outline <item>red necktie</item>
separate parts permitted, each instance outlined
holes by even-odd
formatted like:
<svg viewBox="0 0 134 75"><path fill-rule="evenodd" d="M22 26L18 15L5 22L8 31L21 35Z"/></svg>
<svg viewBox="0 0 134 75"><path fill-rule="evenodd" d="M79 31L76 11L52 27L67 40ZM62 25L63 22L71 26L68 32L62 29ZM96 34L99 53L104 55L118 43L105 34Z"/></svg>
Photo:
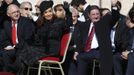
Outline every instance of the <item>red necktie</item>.
<svg viewBox="0 0 134 75"><path fill-rule="evenodd" d="M13 22L12 29L12 42L14 46L16 43L16 25L15 27L16 22Z"/></svg>
<svg viewBox="0 0 134 75"><path fill-rule="evenodd" d="M95 31L95 27L94 24L89 35L87 38L86 45L84 49L86 52L90 51L91 49L91 44Z"/></svg>

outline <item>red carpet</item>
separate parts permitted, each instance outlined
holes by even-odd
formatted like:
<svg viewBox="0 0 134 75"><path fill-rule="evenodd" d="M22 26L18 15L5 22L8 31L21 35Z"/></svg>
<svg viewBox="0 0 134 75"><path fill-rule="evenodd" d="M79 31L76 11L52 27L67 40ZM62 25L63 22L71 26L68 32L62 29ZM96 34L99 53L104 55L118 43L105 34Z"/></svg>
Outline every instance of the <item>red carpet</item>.
<svg viewBox="0 0 134 75"><path fill-rule="evenodd" d="M0 75L15 75L15 74L8 72L0 72Z"/></svg>

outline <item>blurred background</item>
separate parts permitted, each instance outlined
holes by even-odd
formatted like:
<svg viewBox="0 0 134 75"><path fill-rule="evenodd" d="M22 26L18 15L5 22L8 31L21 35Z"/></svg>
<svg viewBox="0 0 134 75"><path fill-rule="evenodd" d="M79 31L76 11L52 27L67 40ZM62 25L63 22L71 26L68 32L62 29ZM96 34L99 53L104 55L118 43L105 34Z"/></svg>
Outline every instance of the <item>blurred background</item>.
<svg viewBox="0 0 134 75"><path fill-rule="evenodd" d="M110 8L111 2L111 0L86 0L89 4L93 5L97 5L101 7L105 7ZM134 2L134 0L119 0L122 4L122 6L121 13L125 15L127 15L127 14L129 10L132 6ZM34 7L37 2L38 1L40 0L17 0L20 2L26 1L30 1L33 5L33 10L34 8L33 12L35 12L35 8ZM63 3L63 1L71 2L71 0L52 0L54 1L54 5L55 4Z"/></svg>

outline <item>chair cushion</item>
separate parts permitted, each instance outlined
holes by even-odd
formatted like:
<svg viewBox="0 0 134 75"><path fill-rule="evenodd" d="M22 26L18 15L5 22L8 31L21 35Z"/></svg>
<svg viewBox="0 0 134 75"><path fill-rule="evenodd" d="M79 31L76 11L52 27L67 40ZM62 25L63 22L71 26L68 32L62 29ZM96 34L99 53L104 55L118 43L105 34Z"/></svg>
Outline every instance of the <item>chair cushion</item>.
<svg viewBox="0 0 134 75"><path fill-rule="evenodd" d="M60 61L60 58L56 57L44 57L46 58L41 58L41 60L51 60L56 61Z"/></svg>
<svg viewBox="0 0 134 75"><path fill-rule="evenodd" d="M10 72L0 72L0 75L16 75Z"/></svg>

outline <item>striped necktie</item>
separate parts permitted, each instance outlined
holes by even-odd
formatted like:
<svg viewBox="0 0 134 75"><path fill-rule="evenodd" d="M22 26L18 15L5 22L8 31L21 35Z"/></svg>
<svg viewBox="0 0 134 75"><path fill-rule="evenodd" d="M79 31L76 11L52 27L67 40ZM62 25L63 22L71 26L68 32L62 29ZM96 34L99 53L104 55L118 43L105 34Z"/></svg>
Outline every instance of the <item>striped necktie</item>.
<svg viewBox="0 0 134 75"><path fill-rule="evenodd" d="M91 44L95 31L95 27L94 24L89 35L87 38L86 43L86 45L84 49L87 53L88 52L91 50Z"/></svg>

